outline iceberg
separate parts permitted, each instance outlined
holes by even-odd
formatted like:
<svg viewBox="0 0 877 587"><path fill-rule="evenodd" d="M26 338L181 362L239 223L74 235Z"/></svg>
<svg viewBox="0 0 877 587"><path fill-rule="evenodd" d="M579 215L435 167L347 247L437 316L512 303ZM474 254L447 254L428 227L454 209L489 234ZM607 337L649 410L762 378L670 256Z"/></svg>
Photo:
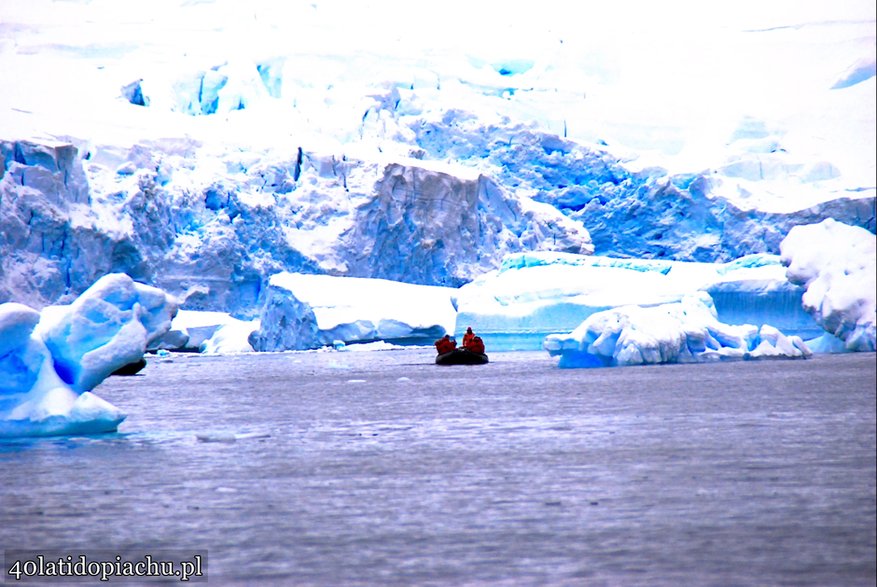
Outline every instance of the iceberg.
<svg viewBox="0 0 877 587"><path fill-rule="evenodd" d="M115 370L141 359L149 344L167 331L176 310L176 301L158 289L135 282L126 274L110 274L101 278L70 305L45 308L42 313L19 303L0 304L0 437L101 433L115 430L126 416L119 409L94 394L92 390Z"/></svg>
<svg viewBox="0 0 877 587"><path fill-rule="evenodd" d="M718 321L712 301L707 293L686 296L678 302L647 307L639 306L625 306L593 314L569 334L553 334L544 338L543 347L552 356L559 356L559 368L622 366L667 363L690 363L734 359L748 359L782 358L803 359L813 354L800 337L784 335L773 326L729 325Z"/></svg>
<svg viewBox="0 0 877 587"><path fill-rule="evenodd" d="M370 342L379 340L412 344L430 344L436 339L453 330L456 312L451 300L453 289L444 287L417 285L387 280L290 273L283 272L271 277L265 303L260 315L260 328L250 335L249 342L256 351L274 351L314 349L329 345Z"/></svg>
<svg viewBox="0 0 877 587"><path fill-rule="evenodd" d="M848 351L875 351L875 313L877 290L877 236L864 229L827 219L821 223L794 227L781 244L782 258L790 282L804 286L803 306L822 326L827 334L842 342L842 348ZM838 350L840 346L824 339L819 346Z"/></svg>
<svg viewBox="0 0 877 587"><path fill-rule="evenodd" d="M152 351L165 350L196 352L207 354L237 354L250 352L254 350L248 341L249 335L259 328L259 320L242 320L224 312L188 310L180 309L172 321L170 330L151 344L148 350Z"/></svg>
<svg viewBox="0 0 877 587"><path fill-rule="evenodd" d="M59 376L77 392L89 391L118 368L141 359L149 344L167 331L177 310L176 302L159 289L138 283L125 274L110 274L99 279L70 305L45 310L37 330L52 355L55 369Z"/></svg>

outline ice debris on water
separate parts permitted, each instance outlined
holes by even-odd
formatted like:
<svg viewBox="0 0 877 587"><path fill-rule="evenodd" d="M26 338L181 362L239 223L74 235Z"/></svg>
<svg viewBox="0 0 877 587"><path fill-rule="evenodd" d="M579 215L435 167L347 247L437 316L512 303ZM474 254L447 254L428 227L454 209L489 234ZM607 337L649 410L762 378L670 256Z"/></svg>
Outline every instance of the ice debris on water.
<svg viewBox="0 0 877 587"><path fill-rule="evenodd" d="M194 435L199 442L210 443L234 443L240 440L259 439L270 438L271 435L267 433L252 432L248 433L237 433L229 431L217 431L213 432L204 432Z"/></svg>

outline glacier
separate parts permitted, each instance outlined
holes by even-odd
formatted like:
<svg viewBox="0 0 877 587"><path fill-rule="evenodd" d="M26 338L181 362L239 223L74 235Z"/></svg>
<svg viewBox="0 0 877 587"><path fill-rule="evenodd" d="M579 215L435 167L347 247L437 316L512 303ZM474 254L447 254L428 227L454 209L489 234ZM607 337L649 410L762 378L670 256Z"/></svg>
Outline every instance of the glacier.
<svg viewBox="0 0 877 587"><path fill-rule="evenodd" d="M177 308L176 301L157 288L137 283L125 274L109 274L99 279L70 305L46 307L41 312L19 303L0 303L0 437L90 434L114 431L126 416L119 409L94 394L93 389L116 369L142 359L149 344L168 330Z"/></svg>
<svg viewBox="0 0 877 587"><path fill-rule="evenodd" d="M37 310L73 302L104 275L120 273L173 295L181 309L169 331L149 342L148 350L173 349L217 353L296 349L383 339L411 342L474 325L492 349L539 348L545 335L573 330L593 315L629 305L651 308L706 294L720 324L770 326L819 350L873 350L868 247L840 245L834 259L821 255L814 244L831 235L796 237L830 222L875 234L875 96L873 7L867 3L715 6L713 17L692 23L681 6L605 6L599 11L550 2L534 13L523 5L452 4L470 16L460 21L453 9L431 12L387 0L376 10L324 1L302 6L270 1L247 7L227 0L164 2L160 10L92 2L35 0L3 8L0 69L17 83L0 100L0 302L25 302ZM382 301L425 297L420 317ZM844 255L859 277L847 279L832 271ZM355 300L364 287L387 293L367 304ZM282 332L283 321L302 325L301 333ZM334 303L345 310L343 319L328 319ZM692 52L673 40L683 38L699 47Z"/></svg>
<svg viewBox="0 0 877 587"><path fill-rule="evenodd" d="M497 264L505 251L547 248L577 252L593 251L587 230L551 206L510 195L487 176L447 165L402 158L382 162L357 160L343 155L303 154L299 165L295 148L288 160L272 155L253 163L251 152L224 163L234 171L215 171L191 160L222 157L183 141L134 147L113 177L75 183L70 180L83 175L81 155L69 161L61 158L78 150L70 144L53 148L22 141L0 144L11 155L0 186L1 227L11 240L6 246L14 253L3 257L1 298L34 298L48 304L75 292L106 272L123 272L185 299L190 310L237 311L255 308L271 274L286 271L380 278L432 285L459 285ZM97 167L103 155L93 154L87 165ZM398 252L409 251L409 262L400 263ZM46 177L43 186L30 176Z"/></svg>

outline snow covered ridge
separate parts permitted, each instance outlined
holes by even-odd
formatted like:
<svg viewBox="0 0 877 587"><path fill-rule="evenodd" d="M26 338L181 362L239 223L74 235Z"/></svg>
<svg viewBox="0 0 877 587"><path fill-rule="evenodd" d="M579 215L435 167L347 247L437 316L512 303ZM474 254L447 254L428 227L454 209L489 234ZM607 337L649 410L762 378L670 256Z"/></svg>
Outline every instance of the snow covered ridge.
<svg viewBox="0 0 877 587"><path fill-rule="evenodd" d="M828 334L842 341L844 349L854 351L877 351L875 340L875 297L877 293L877 238L866 230L845 225L829 219L818 224L794 227L782 243L782 261L787 267L787 275L790 282L803 285L806 289L803 299L804 308L818 321Z"/></svg>
<svg viewBox="0 0 877 587"><path fill-rule="evenodd" d="M304 350L318 348L336 343L363 343L377 340L429 344L446 333L453 332L456 312L451 302L452 288L416 285L379 279L350 278L286 273L281 273L271 277L265 304L261 313L261 328L249 335L249 342L256 351Z"/></svg>
<svg viewBox="0 0 877 587"><path fill-rule="evenodd" d="M0 437L98 433L113 431L125 417L121 411L92 393L93 389L115 370L142 358L149 344L166 332L177 309L176 302L160 290L134 282L129 276L111 273L100 279L71 305L46 308L42 313L19 303L0 304Z"/></svg>
<svg viewBox="0 0 877 587"><path fill-rule="evenodd" d="M718 321L712 302L707 294L684 297L681 301L649 307L625 306L593 314L577 328L567 335L549 335L542 344L551 356L560 356L559 364L561 368L620 366L669 363L690 363L732 359L793 358L807 358L812 354L806 344L797 336L786 337L775 328L768 325L758 327L751 325L731 326Z"/></svg>

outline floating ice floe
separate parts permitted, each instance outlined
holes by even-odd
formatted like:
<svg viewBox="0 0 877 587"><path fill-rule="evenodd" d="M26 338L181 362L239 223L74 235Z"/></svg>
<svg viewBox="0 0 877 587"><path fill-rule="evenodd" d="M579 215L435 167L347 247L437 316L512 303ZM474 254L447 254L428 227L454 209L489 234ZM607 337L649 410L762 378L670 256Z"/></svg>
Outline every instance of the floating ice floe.
<svg viewBox="0 0 877 587"><path fill-rule="evenodd" d="M726 359L807 358L812 354L800 337L784 335L772 326L730 325L719 322L711 299L705 292L696 295L686 296L679 302L649 306L626 306L595 313L569 334L554 334L544 338L543 347L552 356L560 356L559 366L563 368L641 365L645 364L706 362Z"/></svg>
<svg viewBox="0 0 877 587"><path fill-rule="evenodd" d="M225 312L208 311L180 310L174 318L169 331L153 343L150 350L175 350L197 352L208 354L234 354L254 352L248 341L249 335L259 328L259 320L244 320L238 319Z"/></svg>
<svg viewBox="0 0 877 587"><path fill-rule="evenodd" d="M369 342L378 340L429 344L453 329L456 313L451 301L452 288L417 285L386 280L285 273L280 273L271 277L259 329L249 337L250 345L258 351L303 350L332 345Z"/></svg>
<svg viewBox="0 0 877 587"><path fill-rule="evenodd" d="M125 274L109 274L100 279L70 305L45 308L42 313L19 303L0 304L0 437L101 433L115 430L126 416L119 409L92 393L92 389L117 369L141 359L148 345L168 330L176 308L176 302L159 289L137 283Z"/></svg>
<svg viewBox="0 0 877 587"><path fill-rule="evenodd" d="M821 350L875 351L875 321L877 289L877 237L866 229L846 225L829 219L820 223L795 227L781 243L782 261L787 267L787 276L790 282L803 285L806 289L803 298L803 306L822 326L827 333L819 343Z"/></svg>

